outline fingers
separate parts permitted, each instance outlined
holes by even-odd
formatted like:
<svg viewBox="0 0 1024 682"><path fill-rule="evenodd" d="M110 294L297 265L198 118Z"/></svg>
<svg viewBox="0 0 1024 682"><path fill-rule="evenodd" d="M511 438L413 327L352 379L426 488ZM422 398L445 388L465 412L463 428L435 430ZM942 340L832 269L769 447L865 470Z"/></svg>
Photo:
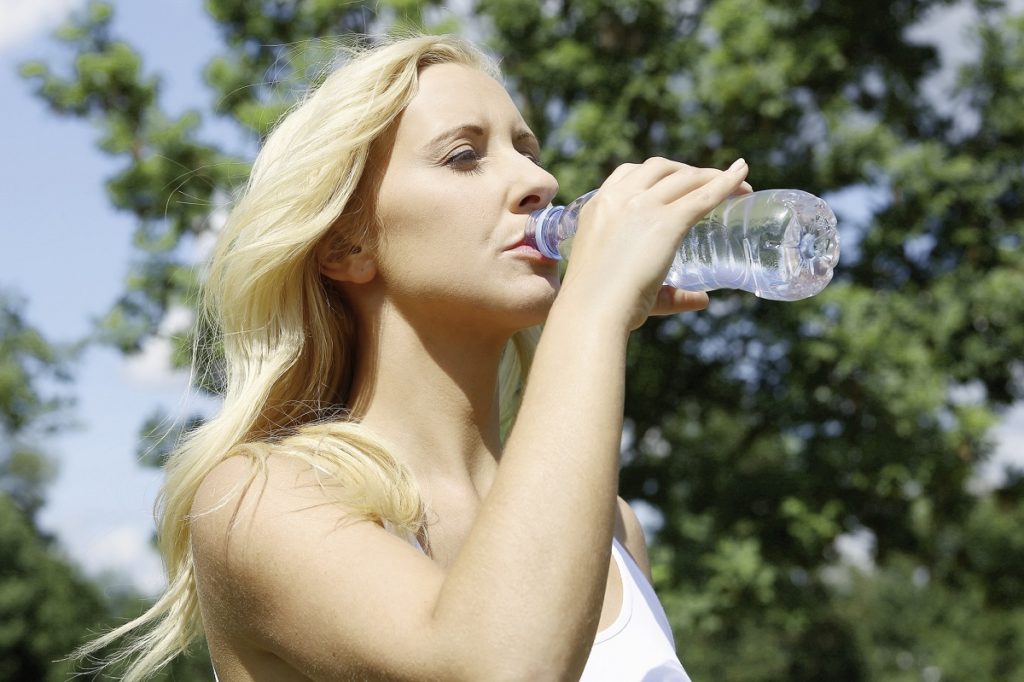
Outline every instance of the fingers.
<svg viewBox="0 0 1024 682"><path fill-rule="evenodd" d="M610 175L605 180L602 184L602 187L614 184L622 180L622 178L633 173L636 169L640 167L640 164L630 163L623 163L616 167Z"/></svg>
<svg viewBox="0 0 1024 682"><path fill-rule="evenodd" d="M711 169L703 169L694 167L675 161L661 157L652 157L645 160L642 164L626 163L619 165L608 177L602 185L602 189L611 188L628 192L640 192L651 188L664 178L675 173L683 173L698 172Z"/></svg>
<svg viewBox="0 0 1024 682"><path fill-rule="evenodd" d="M708 304L707 293L685 291L661 285L679 241L688 229L731 195L750 193L753 189L745 180L748 168L742 158L725 171L691 166L655 156L641 164L625 164L618 166L602 185L594 200L585 205L580 217L580 229L563 286L563 291L578 281L583 288L608 289L610 297L622 299L616 309L634 311L629 323L633 329L649 315L667 315L704 309ZM615 286L593 273L607 273L613 270L621 274L622 281L631 281L636 287Z"/></svg>
<svg viewBox="0 0 1024 682"><path fill-rule="evenodd" d="M650 315L670 315L684 312L702 310L708 306L709 298L706 292L694 292L677 289L667 285L661 285L654 303L650 311Z"/></svg>
<svg viewBox="0 0 1024 682"><path fill-rule="evenodd" d="M672 209L680 211L686 223L691 224L699 220L740 188L748 169L744 159L738 159L728 170L718 175L702 185L669 204Z"/></svg>
<svg viewBox="0 0 1024 682"><path fill-rule="evenodd" d="M691 166L683 163L660 157L651 157L642 164L620 164L606 180L602 187L618 186L619 189L645 192L651 200L665 204L674 202L697 189L709 184L715 179L736 169L736 163L729 171ZM753 191L751 184L742 181L735 185L731 194L745 194ZM742 166L746 168L745 162L740 161ZM740 174L745 177L745 170Z"/></svg>
<svg viewBox="0 0 1024 682"><path fill-rule="evenodd" d="M738 159L727 171L701 168L678 172L664 178L652 189L665 204L673 204L681 199L694 198L699 199L704 195L708 195L707 200L700 202L704 204L714 201L709 210L731 193L734 193L742 187L748 168L743 159ZM717 197L717 202L710 196Z"/></svg>

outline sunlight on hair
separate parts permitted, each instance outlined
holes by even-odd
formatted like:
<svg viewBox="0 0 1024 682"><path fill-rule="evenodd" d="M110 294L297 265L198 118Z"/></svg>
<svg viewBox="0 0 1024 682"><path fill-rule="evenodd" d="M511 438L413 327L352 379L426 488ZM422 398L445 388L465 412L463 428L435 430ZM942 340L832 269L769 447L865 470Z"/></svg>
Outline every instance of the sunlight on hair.
<svg viewBox="0 0 1024 682"><path fill-rule="evenodd" d="M191 508L199 486L212 469L229 456L242 455L254 462L250 484L272 454L298 458L320 473L325 490L354 514L408 535L426 538L421 498L410 472L358 423L345 418L348 386L353 368L353 319L341 295L321 280L316 253L328 242L332 249L379 240L380 227L358 196L372 143L391 125L415 94L419 70L425 65L450 62L474 66L497 78L496 63L471 44L454 36L401 36L374 46L314 40L304 50L293 50L286 81L274 87L289 89L295 75L313 86L274 127L257 157L249 178L221 229L209 262L195 334L193 382L224 387L221 412L184 437L167 461L166 478L158 503L158 540L168 579L167 589L148 612L83 646L72 656L89 661L101 650L124 639L128 643L100 665L125 665L124 681L144 680L185 650L202 632L190 535ZM540 329L528 329L512 337L499 367L502 435L511 427Z"/></svg>

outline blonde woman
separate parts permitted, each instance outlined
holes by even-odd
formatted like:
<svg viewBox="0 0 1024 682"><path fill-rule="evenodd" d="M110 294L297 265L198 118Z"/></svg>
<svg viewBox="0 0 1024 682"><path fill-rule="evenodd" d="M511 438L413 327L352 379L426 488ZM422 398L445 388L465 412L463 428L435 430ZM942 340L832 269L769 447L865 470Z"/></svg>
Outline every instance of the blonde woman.
<svg viewBox="0 0 1024 682"><path fill-rule="evenodd" d="M540 146L499 80L495 65L475 47L453 37L421 36L391 42L353 56L284 118L259 154L247 187L228 220L209 269L205 306L222 333L228 383L222 411L179 448L168 465L160 518L160 543L169 574L169 589L149 613L98 641L98 647L132 633L127 680L143 679L201 635L206 637L220 682L339 680L686 680L664 613L652 589L642 528L617 491L626 339L649 316L702 309L708 298L660 286L684 229L730 194L749 191L742 160L723 173L658 158L617 168L583 212L571 262L560 286L557 265L522 242L527 216L554 199L558 182L538 164Z"/></svg>

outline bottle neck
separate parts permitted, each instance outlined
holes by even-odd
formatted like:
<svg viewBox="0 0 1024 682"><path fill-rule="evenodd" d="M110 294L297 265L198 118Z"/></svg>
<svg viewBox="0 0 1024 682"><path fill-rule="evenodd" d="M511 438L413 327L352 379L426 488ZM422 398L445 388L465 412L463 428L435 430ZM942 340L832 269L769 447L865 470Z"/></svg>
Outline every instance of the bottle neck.
<svg viewBox="0 0 1024 682"><path fill-rule="evenodd" d="M562 206L551 206L531 213L526 230L526 241L548 258L555 260L561 259L558 249L558 227L566 207Z"/></svg>
<svg viewBox="0 0 1024 682"><path fill-rule="evenodd" d="M554 260L561 260L558 248L559 244L575 234L577 226L578 215L583 206L598 190L592 190L571 202L566 206L550 206L531 213L526 228L525 239L527 243L537 249L545 256Z"/></svg>

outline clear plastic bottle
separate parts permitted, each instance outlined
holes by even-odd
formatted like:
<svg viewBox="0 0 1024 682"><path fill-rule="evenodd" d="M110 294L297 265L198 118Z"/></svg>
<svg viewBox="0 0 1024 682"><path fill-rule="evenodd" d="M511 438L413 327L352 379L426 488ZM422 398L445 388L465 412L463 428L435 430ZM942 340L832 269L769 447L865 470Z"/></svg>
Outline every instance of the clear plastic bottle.
<svg viewBox="0 0 1024 682"><path fill-rule="evenodd" d="M717 289L737 289L750 292L764 299L790 301L800 300L818 294L831 280L840 254L835 214L822 199L800 190L773 189L728 198L688 231L676 253L665 283L676 288L693 291L709 291ZM531 213L526 232L526 239L546 256L553 259L568 258L580 210L594 194L595 189L565 206L548 207Z"/></svg>

